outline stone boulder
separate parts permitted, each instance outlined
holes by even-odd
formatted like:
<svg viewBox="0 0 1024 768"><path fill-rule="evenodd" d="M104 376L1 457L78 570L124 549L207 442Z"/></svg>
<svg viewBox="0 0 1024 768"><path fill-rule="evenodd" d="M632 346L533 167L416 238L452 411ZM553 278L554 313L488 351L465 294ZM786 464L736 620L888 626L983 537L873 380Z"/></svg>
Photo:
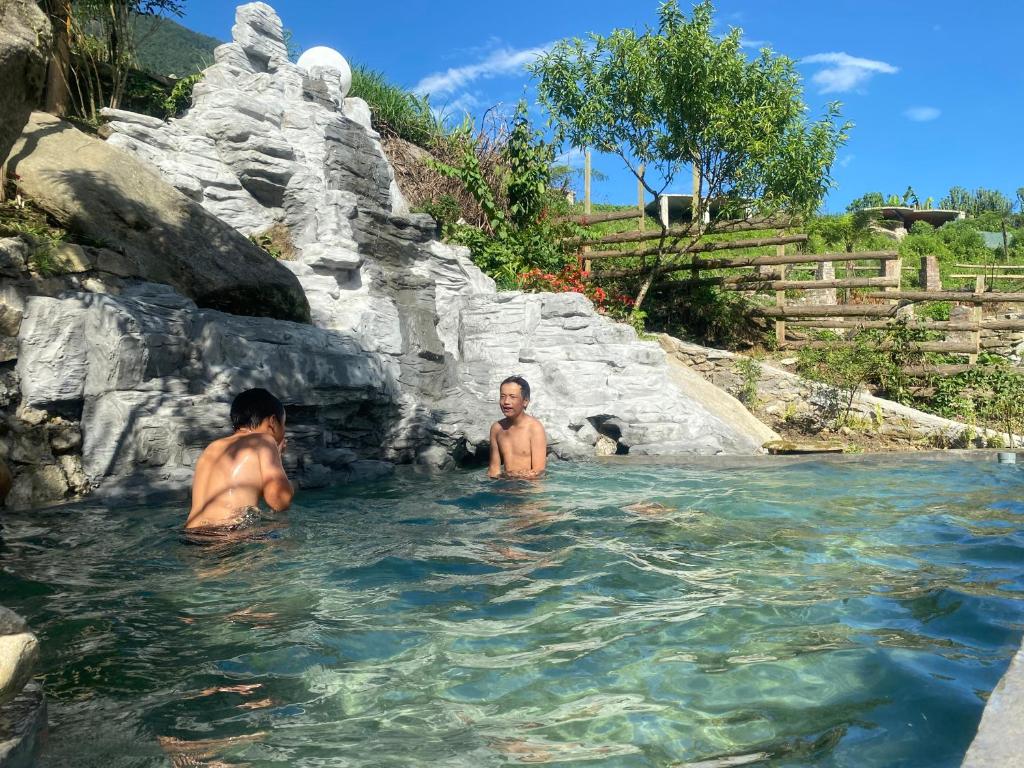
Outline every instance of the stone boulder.
<svg viewBox="0 0 1024 768"><path fill-rule="evenodd" d="M6 0L0 3L0 165L4 161L21 132L37 102L45 81L47 57L51 34L49 21L33 0Z"/></svg>
<svg viewBox="0 0 1024 768"><path fill-rule="evenodd" d="M198 305L235 314L309 322L309 307L304 292L293 274L245 237L180 193L140 161L50 115L35 112L10 157L10 169L18 174L24 192L77 236L105 246L104 253L121 256L101 266L111 274L168 284L194 300Z"/></svg>
<svg viewBox="0 0 1024 768"><path fill-rule="evenodd" d="M17 368L22 384L23 408L80 410L82 434L50 423L48 437L51 454L74 449L80 438L85 473L93 483L143 475L172 478L178 487L187 483L197 456L210 441L231 431L228 414L231 398L244 389L260 386L275 392L288 406L289 447L285 465L306 488L367 469L361 462L381 460L389 443L398 395L398 365L365 351L352 335L322 330L306 325L263 318L243 318L198 308L193 302L163 285L141 284L119 296L79 293L62 298L32 297L26 303ZM62 469L66 455L55 456Z"/></svg>
<svg viewBox="0 0 1024 768"><path fill-rule="evenodd" d="M0 606L0 706L19 694L31 677L38 657L39 648L37 639L27 628L23 619L12 611Z"/></svg>

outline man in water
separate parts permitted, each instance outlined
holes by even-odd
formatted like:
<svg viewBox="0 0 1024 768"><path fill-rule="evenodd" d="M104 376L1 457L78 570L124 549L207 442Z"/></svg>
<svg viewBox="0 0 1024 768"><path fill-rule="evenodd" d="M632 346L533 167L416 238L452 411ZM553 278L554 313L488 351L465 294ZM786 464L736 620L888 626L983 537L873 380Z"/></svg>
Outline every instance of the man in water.
<svg viewBox="0 0 1024 768"><path fill-rule="evenodd" d="M490 432L490 461L488 474L492 479L502 476L502 464L505 477L522 478L534 478L543 473L546 463L547 444L545 431L540 421L525 412L530 400L530 387L526 380L519 376L510 376L501 383L499 393L499 405L505 418L492 424Z"/></svg>
<svg viewBox="0 0 1024 768"><path fill-rule="evenodd" d="M281 455L286 445L284 429L286 417L282 403L265 389L250 389L238 395L231 404L230 417L235 433L215 441L204 450L196 465L192 489L192 507L184 528L192 530L205 528L230 529L243 525L250 516L258 515L258 504L261 498L275 511L284 511L290 506L294 491L282 465Z"/></svg>

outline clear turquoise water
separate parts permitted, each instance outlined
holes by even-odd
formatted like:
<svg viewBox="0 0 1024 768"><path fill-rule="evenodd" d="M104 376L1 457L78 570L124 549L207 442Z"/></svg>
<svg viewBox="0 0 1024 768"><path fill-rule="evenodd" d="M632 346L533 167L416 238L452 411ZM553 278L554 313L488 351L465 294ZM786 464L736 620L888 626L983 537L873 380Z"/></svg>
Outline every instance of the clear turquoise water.
<svg viewBox="0 0 1024 768"><path fill-rule="evenodd" d="M44 643L43 674L51 705L51 736L43 765L116 766L243 764L254 766L490 766L547 763L569 766L959 766L989 695L1024 633L1024 468L969 462L884 458L845 463L764 463L745 468L614 465L557 466L539 486L490 483L477 474L424 475L408 472L365 486L306 494L269 539L216 548L185 546L178 535L182 508L104 508L95 504L4 516L0 558L0 600L27 616ZM657 502L661 509L625 509L638 502Z"/></svg>

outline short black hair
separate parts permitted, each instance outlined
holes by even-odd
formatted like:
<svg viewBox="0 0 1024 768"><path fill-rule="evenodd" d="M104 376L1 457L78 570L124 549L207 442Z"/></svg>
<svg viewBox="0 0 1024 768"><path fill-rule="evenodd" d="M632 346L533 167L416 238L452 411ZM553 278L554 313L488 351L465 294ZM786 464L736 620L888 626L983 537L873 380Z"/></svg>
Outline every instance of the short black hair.
<svg viewBox="0 0 1024 768"><path fill-rule="evenodd" d="M275 417L283 423L285 411L283 404L267 390L260 388L253 388L245 391L236 396L232 403L230 411L230 420L235 431L244 428L257 429L266 418Z"/></svg>
<svg viewBox="0 0 1024 768"><path fill-rule="evenodd" d="M516 384L520 386L523 399L528 400L530 399L530 385L524 378L518 375L514 375L508 377L502 381L499 387L508 384Z"/></svg>

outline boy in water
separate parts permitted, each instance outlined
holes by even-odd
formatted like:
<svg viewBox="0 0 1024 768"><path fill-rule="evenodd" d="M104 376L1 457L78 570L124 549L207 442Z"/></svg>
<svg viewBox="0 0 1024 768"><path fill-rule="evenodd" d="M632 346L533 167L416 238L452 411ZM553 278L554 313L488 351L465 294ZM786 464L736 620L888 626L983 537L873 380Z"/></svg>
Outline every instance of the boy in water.
<svg viewBox="0 0 1024 768"><path fill-rule="evenodd" d="M501 383L499 393L499 405L505 417L492 425L490 432L490 461L488 474L492 479L502 476L502 464L505 477L524 478L536 478L545 470L547 448L546 435L541 422L525 412L530 399L530 386L521 376L510 376Z"/></svg>
<svg viewBox="0 0 1024 768"><path fill-rule="evenodd" d="M285 511L290 505L295 493L281 463L281 455L286 445L284 429L286 416L282 403L265 389L250 389L238 395L233 402L229 413L235 433L212 443L204 451L197 462L192 489L192 504L185 529L240 527L254 513L258 514L258 503L262 497L274 511Z"/></svg>

